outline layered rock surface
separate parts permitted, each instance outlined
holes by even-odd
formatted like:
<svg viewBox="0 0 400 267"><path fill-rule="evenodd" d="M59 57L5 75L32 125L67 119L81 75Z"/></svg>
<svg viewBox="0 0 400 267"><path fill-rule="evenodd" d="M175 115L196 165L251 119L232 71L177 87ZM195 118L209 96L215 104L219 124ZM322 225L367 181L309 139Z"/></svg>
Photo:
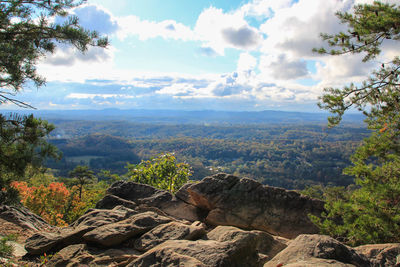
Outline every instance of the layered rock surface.
<svg viewBox="0 0 400 267"><path fill-rule="evenodd" d="M175 196L167 192L145 185L128 182L118 182L111 186L106 197L98 203L96 208L88 211L69 227L38 232L31 236L27 241L25 247L28 252L26 258L37 257L44 254L55 254L48 262L48 266L195 266L365 266L395 266L400 252L400 244L373 245L351 248L329 237L315 234L316 228L308 219L308 213L319 215L323 210L323 203L280 188L266 187L253 180L224 174L218 174L204 179L197 183L188 184L181 188Z"/></svg>
<svg viewBox="0 0 400 267"><path fill-rule="evenodd" d="M216 175L204 178L201 182L186 185L177 192L176 196L186 202L202 209L208 212L205 220L208 224L215 225L230 225L248 229L257 229L288 238L293 238L302 233L317 233L318 229L308 218L308 214L319 216L323 210L323 202L305 197L296 192L274 187L266 187L254 180L225 174L218 174Z"/></svg>

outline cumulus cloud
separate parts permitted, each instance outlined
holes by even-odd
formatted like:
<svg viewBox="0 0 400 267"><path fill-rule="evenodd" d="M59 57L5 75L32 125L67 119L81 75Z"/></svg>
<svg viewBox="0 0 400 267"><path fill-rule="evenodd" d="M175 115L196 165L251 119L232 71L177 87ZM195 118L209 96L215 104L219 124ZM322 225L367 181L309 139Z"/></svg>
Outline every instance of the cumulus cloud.
<svg viewBox="0 0 400 267"><path fill-rule="evenodd" d="M284 53L299 57L308 57L317 56L312 53L312 47L319 47L324 44L319 36L320 32L338 32L345 27L339 24L338 18L334 15L335 11L346 9L348 5L349 1L320 1L300 0L289 7L283 8L276 10L273 17L260 26L260 30L268 36L263 43L262 53Z"/></svg>
<svg viewBox="0 0 400 267"><path fill-rule="evenodd" d="M239 10L239 12L241 12L246 16L256 17L261 18L267 18L273 16L273 15L275 11L280 9L289 7L292 3L294 1L290 0L281 0L277 1L265 0L253 0L248 3L244 4Z"/></svg>
<svg viewBox="0 0 400 267"><path fill-rule="evenodd" d="M94 5L85 5L74 9L74 15L78 16L80 25L87 29L97 31L103 34L110 34L115 33L118 29L118 24L112 16L108 11L98 6Z"/></svg>
<svg viewBox="0 0 400 267"><path fill-rule="evenodd" d="M240 72L250 72L254 70L256 68L257 64L257 58L246 52L247 53L241 53L238 60L237 66L237 70Z"/></svg>
<svg viewBox="0 0 400 267"><path fill-rule="evenodd" d="M211 48L219 54L223 56L225 48L235 48L249 50L256 49L262 40L262 36L256 28L251 27L240 12L226 13L221 9L211 7L204 10L198 17L194 31L196 35L206 46Z"/></svg>
<svg viewBox="0 0 400 267"><path fill-rule="evenodd" d="M95 47L91 47L83 53L75 48L73 47L59 47L54 54L48 54L45 59L44 63L57 66L70 66L74 65L77 61L86 62L95 62L100 63L109 61L113 57L111 51L106 49Z"/></svg>
<svg viewBox="0 0 400 267"><path fill-rule="evenodd" d="M107 63L112 61L114 49L112 48L106 49L95 47L89 47L88 50L83 53L71 45L68 46L64 44L58 44L54 54L47 54L41 63L47 65L61 67L59 66L71 67L78 63L86 62L87 63ZM95 5L84 5L81 7L76 8L72 11L74 15L78 16L80 25L87 29L97 31L103 34L112 34L116 32L118 28L117 22L113 18L111 14L107 10ZM57 17L55 23L58 24L62 23L66 18Z"/></svg>
<svg viewBox="0 0 400 267"><path fill-rule="evenodd" d="M123 40L129 36L137 36L141 40L147 40L152 38L161 37L165 39L170 39L187 41L196 39L194 34L190 27L184 25L173 20L166 20L158 22L153 21L143 20L136 16L130 15L131 16L119 17L117 18L119 29L117 35L119 38Z"/></svg>
<svg viewBox="0 0 400 267"><path fill-rule="evenodd" d="M246 49L251 48L255 46L259 43L260 39L260 37L255 30L245 26L242 27L238 29L231 28L223 29L222 31L222 35L225 41L235 47Z"/></svg>
<svg viewBox="0 0 400 267"><path fill-rule="evenodd" d="M261 57L260 64L260 68L263 74L274 79L281 80L288 80L301 78L306 76L308 73L306 62L303 60L294 60L288 59L285 54L281 54L277 56L271 56L267 55Z"/></svg>
<svg viewBox="0 0 400 267"><path fill-rule="evenodd" d="M171 95L177 97L188 96L192 96L196 94L197 89L195 88L194 88L193 84L185 83L176 83L169 86L164 87L159 90L156 91L157 94L166 95Z"/></svg>
<svg viewBox="0 0 400 267"><path fill-rule="evenodd" d="M212 57L206 60L226 63L224 56L228 49L234 49L234 59L237 63L236 69L231 67L229 73L209 73L205 69L194 75L186 75L174 73L139 73L138 70L120 69L114 65L114 54L117 48L103 49L91 49L83 56L70 48L62 47L55 54L48 57L40 69L52 81L74 81L68 84L69 91L62 91L58 87L58 95L41 95L44 102L60 105L66 100L80 108L92 105L107 106L118 105L122 108L141 107L166 107L195 109L203 107L220 109L240 106L244 109L265 109L271 107L293 107L300 103L315 103L323 88L329 86L341 86L350 82L361 82L378 62L361 63L362 55L324 56L311 53L312 48L324 45L318 34L322 32L335 33L345 29L334 14L337 10L348 11L355 3L372 2L372 0L345 0L341 1L299 0L251 0L235 10L227 11L211 6L200 13L193 28L173 20L149 21L134 15L117 17L97 6L85 6L74 11L81 18L81 23L86 27L106 33L120 41L132 36L144 42L154 38L163 38L171 41L178 40L197 45L192 53ZM398 42L384 42L384 53L376 61L388 61L399 53ZM312 79L312 85L299 84L300 79ZM313 64L308 64L308 60L313 60Z"/></svg>
<svg viewBox="0 0 400 267"><path fill-rule="evenodd" d="M79 93L72 93L65 96L68 98L85 99L104 98L102 99L111 98L119 97L126 98L133 98L133 96L117 94L97 94Z"/></svg>

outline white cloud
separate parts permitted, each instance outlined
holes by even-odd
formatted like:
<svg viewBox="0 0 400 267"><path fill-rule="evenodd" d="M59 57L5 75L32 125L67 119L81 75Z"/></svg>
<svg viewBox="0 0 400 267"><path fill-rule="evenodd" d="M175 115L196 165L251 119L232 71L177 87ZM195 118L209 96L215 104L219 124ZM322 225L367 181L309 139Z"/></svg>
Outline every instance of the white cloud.
<svg viewBox="0 0 400 267"><path fill-rule="evenodd" d="M206 47L210 47L219 54L223 56L225 48L234 48L248 50L256 49L262 40L262 37L257 29L250 26L244 18L242 12L226 13L221 9L211 7L204 10L198 17L194 31L198 39L202 41Z"/></svg>
<svg viewBox="0 0 400 267"><path fill-rule="evenodd" d="M346 55L331 57L333 56L328 57L324 60L323 64L317 62L317 69L316 78L322 80L322 84L326 86L342 86L349 82L360 82L366 78L375 64L374 62L360 63L363 57L360 53L356 55Z"/></svg>
<svg viewBox="0 0 400 267"><path fill-rule="evenodd" d="M100 33L109 35L115 33L118 29L118 24L109 11L97 5L83 5L73 10L74 14L79 17L79 24L86 29L98 31Z"/></svg>
<svg viewBox="0 0 400 267"><path fill-rule="evenodd" d="M134 97L130 95L116 94L97 94L79 93L71 93L66 96L66 98L85 99L93 99L97 97L100 98L105 98L103 99L119 97L122 98L132 98Z"/></svg>
<svg viewBox="0 0 400 267"><path fill-rule="evenodd" d="M106 49L101 48L97 47L89 47L89 49L83 53L74 47L59 46L54 54L47 54L45 59L43 63L58 66L70 66L74 65L78 61L82 62L86 62L93 63L91 62L101 63L106 62L111 60L113 56L112 52L112 48Z"/></svg>
<svg viewBox="0 0 400 267"><path fill-rule="evenodd" d="M242 12L244 16L260 18L259 19L267 18L272 16L274 11L284 8L289 7L292 2L292 0L282 0L278 1L264 0L253 0L248 3L243 5L238 11L238 12Z"/></svg>
<svg viewBox="0 0 400 267"><path fill-rule="evenodd" d="M252 71L256 68L257 64L257 58L246 52L247 53L241 53L238 60L237 66L237 70L240 72L247 72Z"/></svg>
<svg viewBox="0 0 400 267"><path fill-rule="evenodd" d="M171 95L177 97L193 95L196 95L196 88L194 88L193 84L185 83L175 83L170 86L168 86L164 87L159 90L156 91L157 94L167 95Z"/></svg>
<svg viewBox="0 0 400 267"><path fill-rule="evenodd" d="M281 54L277 55L265 55L261 57L260 61L260 65L261 75L264 79L279 80L290 80L294 79L303 78L308 75L308 72L306 63L304 60L296 59L288 59L286 54Z"/></svg>
<svg viewBox="0 0 400 267"><path fill-rule="evenodd" d="M329 86L342 86L348 82L361 82L378 62L361 63L362 55L326 56L316 55L311 52L312 48L324 45L319 36L321 32L336 33L343 29L334 13L338 10L349 10L354 2L363 2L356 0L329 1L311 0L300 0L294 3L290 0L253 0L230 12L214 7L205 8L199 16L193 28L173 20L153 21L146 20L134 15L116 17L100 7L88 7L82 11L91 14L84 23L93 28L97 24L91 18L96 18L95 13L106 20L97 26L110 32L112 36L123 40L132 35L143 41L159 37L173 41L195 42L199 48L192 53L213 57L208 60L220 60L229 48L239 50L236 69L229 73L208 73L206 69L199 75L186 75L179 73L169 73L141 72L127 68L119 69L115 62L117 48L101 49L90 49L86 55L81 55L71 48L61 48L40 65L39 71L52 81L75 82L81 85L70 94L64 92L64 98L81 107L93 104L104 106L121 105L125 107L142 107L160 105L185 105L195 108L199 105L227 107L229 103L246 103L245 109L276 107L284 104L315 103L323 88ZM384 54L376 61L387 61L399 54L398 41L384 42ZM312 85L299 84L300 79L313 79ZM315 70L308 69L307 60L315 60ZM90 88L82 88L88 84Z"/></svg>
<svg viewBox="0 0 400 267"><path fill-rule="evenodd" d="M292 57L308 57L315 56L311 51L313 47L318 47L324 45L319 35L320 32L337 32L343 28L334 14L337 10L343 9L348 1L328 1L306 0L300 0L291 6L277 10L272 18L266 21L259 29L269 37L263 43L262 52L267 54L274 53L285 53Z"/></svg>
<svg viewBox="0 0 400 267"><path fill-rule="evenodd" d="M120 29L117 34L118 37L123 40L127 37L131 35L137 36L141 41L147 40L152 38L161 37L165 39L170 39L187 41L196 39L194 34L192 30L188 27L184 25L173 20L166 20L159 22L145 20L141 20L139 17L132 15L128 16L122 17L117 18L118 24Z"/></svg>

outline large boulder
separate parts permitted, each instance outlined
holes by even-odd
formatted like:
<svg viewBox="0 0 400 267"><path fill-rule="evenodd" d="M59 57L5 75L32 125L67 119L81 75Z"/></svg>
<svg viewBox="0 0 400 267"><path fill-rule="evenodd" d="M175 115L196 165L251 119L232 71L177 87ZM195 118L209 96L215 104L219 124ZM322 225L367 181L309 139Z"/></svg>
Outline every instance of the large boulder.
<svg viewBox="0 0 400 267"><path fill-rule="evenodd" d="M0 218L4 220L14 224L20 227L29 231L35 232L40 231L49 231L54 230L54 227L49 224L45 221L39 216L33 213L27 209L23 207L17 207L4 205L0 205Z"/></svg>
<svg viewBox="0 0 400 267"><path fill-rule="evenodd" d="M110 247L118 245L127 240L133 237L138 236L144 233L161 224L167 223L171 221L171 219L167 217L161 216L156 213L152 212L146 212L134 215L129 218L122 221L105 225L98 227L87 233L83 235L83 238L86 242L104 246L105 247Z"/></svg>
<svg viewBox="0 0 400 267"><path fill-rule="evenodd" d="M69 245L81 243L82 239L82 236L88 232L105 225L110 224L123 220L136 212L133 211L122 206L118 206L111 210L99 210L94 209L90 210L83 215L69 227L63 228L49 232L46 231L38 232L34 234L26 240L25 247L29 255L40 255L44 253L55 251L59 250Z"/></svg>
<svg viewBox="0 0 400 267"><path fill-rule="evenodd" d="M85 244L74 244L76 245L71 245L64 248L55 254L49 261L46 266L62 267L67 266L125 266L131 261L138 257L137 252L132 249L127 248L109 249L102 249L90 247Z"/></svg>
<svg viewBox="0 0 400 267"><path fill-rule="evenodd" d="M258 253L255 248L255 243L249 242L243 242L239 243L233 242L220 242L212 240L199 240L195 241L181 240L169 240L155 247L139 257L128 265L132 267L163 266L204 266L239 267L246 266L250 267L255 266L260 266Z"/></svg>
<svg viewBox="0 0 400 267"><path fill-rule="evenodd" d="M229 225L247 229L257 229L288 238L294 238L300 234L309 233L318 233L318 228L309 220L308 215L311 214L319 216L324 210L324 202L304 196L296 192L274 187L265 186L254 180L246 178L240 178L232 175L224 174L218 174L204 178L201 182L186 185L177 192L176 197L190 204L207 211L206 222L213 225Z"/></svg>
<svg viewBox="0 0 400 267"><path fill-rule="evenodd" d="M366 257L370 260L372 267L385 267L396 266L400 267L400 243L390 243L386 244L375 244L365 245L354 248L357 253Z"/></svg>
<svg viewBox="0 0 400 267"><path fill-rule="evenodd" d="M290 266L349 266L366 267L370 266L369 260L365 257L359 254L353 249L328 236L314 234L316 235L301 235L292 241L290 243L287 248L278 253L274 258L266 263L263 267Z"/></svg>
<svg viewBox="0 0 400 267"><path fill-rule="evenodd" d="M203 220L204 216L204 211L177 198L168 191L160 190L148 185L124 181L118 181L111 186L107 191L107 195L95 206L101 209L110 209L117 205L123 205L127 207L141 206L156 207L169 215L179 219L185 219L191 221Z"/></svg>
<svg viewBox="0 0 400 267"><path fill-rule="evenodd" d="M248 231L242 230L238 228L230 226L218 226L207 234L208 239L217 241L222 242L234 242L238 243L243 242L255 242L255 249L260 253L264 255L264 260L268 260L273 258L274 256L287 247L287 240L277 238L265 232L256 230Z"/></svg>
<svg viewBox="0 0 400 267"><path fill-rule="evenodd" d="M180 222L173 221L169 223L160 225L154 228L146 233L136 240L133 247L139 251L146 251L168 240L195 240L200 238L206 234L204 223L196 222L190 225L184 224Z"/></svg>
<svg viewBox="0 0 400 267"><path fill-rule="evenodd" d="M118 205L113 207L113 208L109 210L99 209L90 209L86 212L74 222L69 227L79 228L92 227L97 227L111 223L123 220L138 212L131 209L125 207L125 206Z"/></svg>

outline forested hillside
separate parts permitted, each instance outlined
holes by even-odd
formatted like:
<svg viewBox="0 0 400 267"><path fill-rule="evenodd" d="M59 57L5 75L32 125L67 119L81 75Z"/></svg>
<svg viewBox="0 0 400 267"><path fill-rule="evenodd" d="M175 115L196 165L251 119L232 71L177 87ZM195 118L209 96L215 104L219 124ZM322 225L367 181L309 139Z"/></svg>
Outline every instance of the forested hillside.
<svg viewBox="0 0 400 267"><path fill-rule="evenodd" d="M119 121L55 121L57 127L51 140L65 155L60 162L49 161L48 166L57 170L59 175L64 176L78 164L87 164L92 169L98 172L103 169L108 170L114 173L123 174L127 171L125 167L127 163L136 163L162 153L175 153L179 161L184 161L190 164L193 170L192 179L200 179L208 175L218 172L224 172L247 176L266 184L293 189L300 189L308 185L317 183L339 185L347 185L353 182L351 178L342 174L343 168L349 165L349 157L363 138L368 135L368 131L359 127L344 127L328 129L323 125L314 124L302 125L293 124L245 125L222 126L214 125L209 126L181 124L175 125L138 124Z"/></svg>

